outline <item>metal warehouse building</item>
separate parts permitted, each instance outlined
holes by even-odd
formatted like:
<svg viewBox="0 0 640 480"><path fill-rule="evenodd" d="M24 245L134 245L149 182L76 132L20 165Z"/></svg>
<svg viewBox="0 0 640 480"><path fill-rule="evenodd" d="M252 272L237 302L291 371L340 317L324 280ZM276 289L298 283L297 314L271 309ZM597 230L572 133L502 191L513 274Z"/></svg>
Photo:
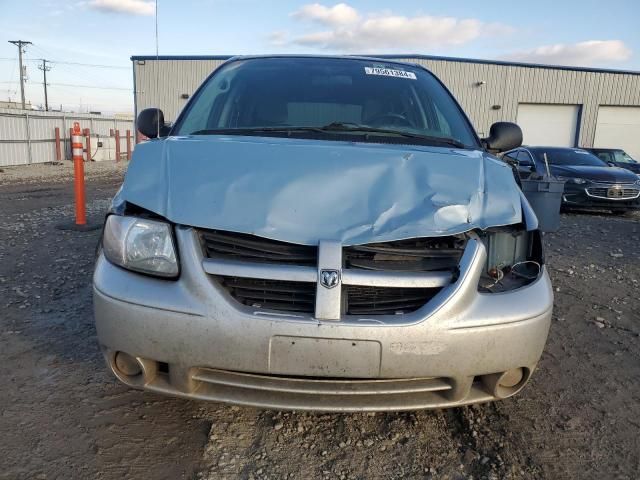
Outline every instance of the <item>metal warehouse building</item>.
<svg viewBox="0 0 640 480"><path fill-rule="evenodd" d="M384 56L377 57L421 64L438 76L453 93L466 111L480 136L485 136L493 122L503 120L517 122L523 128L525 145L542 145L622 148L640 160L640 72L582 68L418 55ZM134 80L136 112L147 107L160 107L168 121L174 120L188 99L208 74L220 66L230 56L132 56Z"/></svg>

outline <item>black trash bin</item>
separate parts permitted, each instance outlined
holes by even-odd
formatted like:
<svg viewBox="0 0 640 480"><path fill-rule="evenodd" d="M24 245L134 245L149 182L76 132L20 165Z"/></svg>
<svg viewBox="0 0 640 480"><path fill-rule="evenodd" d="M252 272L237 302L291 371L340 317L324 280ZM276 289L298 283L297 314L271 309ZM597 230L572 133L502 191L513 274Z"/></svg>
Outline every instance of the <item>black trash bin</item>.
<svg viewBox="0 0 640 480"><path fill-rule="evenodd" d="M531 178L527 179L521 179L522 190L534 211L538 219L539 225L539 229L544 232L554 232L558 230L560 226L560 211L565 181L552 177L545 176L538 179Z"/></svg>

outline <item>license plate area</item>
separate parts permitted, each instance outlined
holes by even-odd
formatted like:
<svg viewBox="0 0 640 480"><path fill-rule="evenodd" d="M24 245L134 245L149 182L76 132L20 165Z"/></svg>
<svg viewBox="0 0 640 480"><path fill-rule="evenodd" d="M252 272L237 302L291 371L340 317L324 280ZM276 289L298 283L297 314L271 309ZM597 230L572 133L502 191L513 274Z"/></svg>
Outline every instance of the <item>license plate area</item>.
<svg viewBox="0 0 640 480"><path fill-rule="evenodd" d="M612 187L607 189L607 197L610 198L622 198L623 196L623 190L620 188L616 187Z"/></svg>
<svg viewBox="0 0 640 480"><path fill-rule="evenodd" d="M274 374L304 376L344 378L377 378L380 373L381 349L380 343L371 341L283 336L275 336L271 338L269 361L270 373Z"/></svg>

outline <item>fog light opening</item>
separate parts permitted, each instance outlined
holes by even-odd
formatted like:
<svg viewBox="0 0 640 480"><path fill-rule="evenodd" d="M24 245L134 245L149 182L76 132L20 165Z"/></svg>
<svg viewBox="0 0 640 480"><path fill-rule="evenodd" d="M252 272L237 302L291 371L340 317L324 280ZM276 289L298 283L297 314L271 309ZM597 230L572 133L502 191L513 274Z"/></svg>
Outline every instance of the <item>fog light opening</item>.
<svg viewBox="0 0 640 480"><path fill-rule="evenodd" d="M502 399L512 396L521 390L528 380L530 376L530 370L525 367L519 367L504 372L486 375L482 376L482 381L488 392L497 398Z"/></svg>
<svg viewBox="0 0 640 480"><path fill-rule="evenodd" d="M499 387L506 388L512 388L518 385L522 380L524 376L523 368L517 368L508 371L503 374L499 382Z"/></svg>
<svg viewBox="0 0 640 480"><path fill-rule="evenodd" d="M136 378L142 374L143 368L139 361L135 357L123 352L116 352L114 359L115 368L121 376L130 381L135 381Z"/></svg>

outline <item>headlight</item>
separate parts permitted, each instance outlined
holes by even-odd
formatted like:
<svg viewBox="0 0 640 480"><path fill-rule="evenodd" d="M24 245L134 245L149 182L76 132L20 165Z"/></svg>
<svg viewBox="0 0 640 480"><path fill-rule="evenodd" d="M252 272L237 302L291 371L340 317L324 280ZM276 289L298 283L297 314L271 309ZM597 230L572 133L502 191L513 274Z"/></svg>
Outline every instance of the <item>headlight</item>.
<svg viewBox="0 0 640 480"><path fill-rule="evenodd" d="M103 241L103 250L106 257L109 261L126 269L157 276L166 277L177 277L179 270L170 225L163 222L133 217L114 215L110 215L107 219L104 230Z"/></svg>
<svg viewBox="0 0 640 480"><path fill-rule="evenodd" d="M567 177L563 177L559 176L561 177L556 177L560 180L563 180L568 183L578 184L581 185L587 183L587 180L583 179L584 178Z"/></svg>

